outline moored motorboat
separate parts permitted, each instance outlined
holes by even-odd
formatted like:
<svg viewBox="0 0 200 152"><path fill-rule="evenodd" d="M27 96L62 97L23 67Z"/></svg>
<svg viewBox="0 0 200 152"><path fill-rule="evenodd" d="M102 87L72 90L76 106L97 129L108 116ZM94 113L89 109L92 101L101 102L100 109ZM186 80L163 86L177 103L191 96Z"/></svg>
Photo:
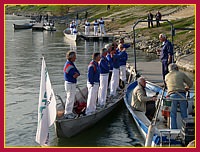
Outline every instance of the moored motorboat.
<svg viewBox="0 0 200 152"><path fill-rule="evenodd" d="M34 23L26 23L24 24L13 24L13 28L16 30L24 29L28 29L32 28L33 24Z"/></svg>
<svg viewBox="0 0 200 152"><path fill-rule="evenodd" d="M138 111L133 108L132 109L131 103L132 97L132 93L134 89L137 85L137 81L134 81L128 85L125 96L124 97L124 101L127 108L131 114L139 130L145 141L145 146L150 146L154 147L161 146L161 147L166 146L186 146L190 141L195 139L195 123L195 119L193 116L194 112L193 108L194 100L194 92L190 92L190 97L186 100L188 100L188 118L182 120L180 115L180 111L178 112L177 117L177 124L179 124L178 129L170 129L166 122L170 121L169 115L171 99L166 96L167 95L167 91L161 87L155 84L148 82L147 81L146 87L146 91L148 96L152 96L156 94L157 93L158 95L157 106L157 111L152 121L149 120L146 116L144 112ZM191 132L187 131L190 130Z"/></svg>

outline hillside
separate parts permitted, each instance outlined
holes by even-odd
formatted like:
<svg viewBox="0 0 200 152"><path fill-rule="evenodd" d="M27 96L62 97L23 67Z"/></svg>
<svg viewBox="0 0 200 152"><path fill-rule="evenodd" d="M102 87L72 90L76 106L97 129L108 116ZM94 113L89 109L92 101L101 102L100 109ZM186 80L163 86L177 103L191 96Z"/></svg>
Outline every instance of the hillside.
<svg viewBox="0 0 200 152"><path fill-rule="evenodd" d="M159 10L162 15L162 19L167 19L173 24L174 28L195 28L195 5L110 5L110 9L107 9L107 5L61 5L57 6L53 5L19 5L15 6L11 5L6 7L6 13L10 14L13 13L18 14L22 14L37 15L42 14L44 15L48 13L50 17L56 21L57 23L61 21L69 22L76 17L77 13L81 23L79 27L79 31L84 30L84 23L86 11L88 12L88 20L92 23L96 19L103 17L105 21L107 33L115 34L116 38L120 37L124 37L126 42L133 42L133 25L136 21L141 20L145 20L147 17L147 12L150 11L154 14ZM151 52L155 52L156 47L155 46L159 44L158 37L159 33L166 33L169 39L171 40L171 26L165 22L161 23L161 27L147 28L147 24L148 23L144 22L137 25L136 30L136 38L137 46L140 50L141 47L144 51ZM195 30L175 30L174 43L175 52L184 54L188 52L195 52ZM154 47L154 50L150 49Z"/></svg>

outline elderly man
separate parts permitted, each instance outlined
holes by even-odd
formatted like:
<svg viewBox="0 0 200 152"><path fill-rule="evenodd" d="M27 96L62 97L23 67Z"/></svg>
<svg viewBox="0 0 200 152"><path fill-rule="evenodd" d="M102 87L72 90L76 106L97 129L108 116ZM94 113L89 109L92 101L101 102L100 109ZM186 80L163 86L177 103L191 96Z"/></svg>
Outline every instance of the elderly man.
<svg viewBox="0 0 200 152"><path fill-rule="evenodd" d="M138 84L133 91L132 96L132 102L131 104L134 109L140 111L145 112L145 114L148 118L148 119L152 120L153 117L156 109L155 108L155 102L157 99L157 97L156 96L150 97L149 98L146 94L145 86L146 88L146 80L142 77L141 77L137 79L138 83Z"/></svg>
<svg viewBox="0 0 200 152"><path fill-rule="evenodd" d="M76 88L77 79L80 75L80 73L76 67L74 63L76 59L76 52L72 51L68 51L66 54L66 58L67 60L64 66L64 70L63 68L64 74L65 84L66 98L65 112L64 114L65 118L70 119L75 117L76 116L73 112L73 108L75 100Z"/></svg>
<svg viewBox="0 0 200 152"><path fill-rule="evenodd" d="M187 102L188 101L184 100L186 98L186 91L187 91L193 86L193 82L185 73L181 72L178 70L178 66L174 63L173 63L169 65L169 72L166 76L165 79L168 90L168 94L172 99L172 103L170 115L171 120L170 123L170 128L173 129L177 129L176 114L177 116L177 106L179 103L180 107L181 115L182 119L185 118L187 118ZM183 99L182 101L179 99ZM177 98L178 100L176 100Z"/></svg>
<svg viewBox="0 0 200 152"><path fill-rule="evenodd" d="M173 47L170 41L168 40L167 39L166 35L164 34L160 34L159 37L161 43L162 41L162 48L161 50L160 57L162 64L162 72L164 84L165 86L165 76L168 72L168 65L173 62Z"/></svg>

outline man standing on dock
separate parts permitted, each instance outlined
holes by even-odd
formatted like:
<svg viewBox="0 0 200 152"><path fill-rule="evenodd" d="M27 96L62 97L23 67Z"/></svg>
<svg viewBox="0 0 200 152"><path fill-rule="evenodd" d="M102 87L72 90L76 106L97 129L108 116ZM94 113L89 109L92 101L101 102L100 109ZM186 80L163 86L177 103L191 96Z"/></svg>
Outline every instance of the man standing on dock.
<svg viewBox="0 0 200 152"><path fill-rule="evenodd" d="M94 36L98 36L98 28L99 24L96 19L94 22Z"/></svg>
<svg viewBox="0 0 200 152"><path fill-rule="evenodd" d="M162 64L162 73L163 77L164 85L166 85L165 82L165 75L169 72L168 69L168 65L173 62L173 47L170 41L168 40L167 39L166 35L162 33L162 34L159 35L159 39L161 43L162 41L162 49L157 51L160 51L160 57Z"/></svg>
<svg viewBox="0 0 200 152"><path fill-rule="evenodd" d="M153 14L149 11L147 16L148 24L148 28L150 28L150 24L153 29Z"/></svg>
<svg viewBox="0 0 200 152"><path fill-rule="evenodd" d="M104 25L104 21L103 18L100 18L99 22L100 28L100 35L101 37L103 33L105 37L106 34Z"/></svg>
<svg viewBox="0 0 200 152"><path fill-rule="evenodd" d="M90 22L87 20L86 19L85 26L85 35L89 35L90 33Z"/></svg>

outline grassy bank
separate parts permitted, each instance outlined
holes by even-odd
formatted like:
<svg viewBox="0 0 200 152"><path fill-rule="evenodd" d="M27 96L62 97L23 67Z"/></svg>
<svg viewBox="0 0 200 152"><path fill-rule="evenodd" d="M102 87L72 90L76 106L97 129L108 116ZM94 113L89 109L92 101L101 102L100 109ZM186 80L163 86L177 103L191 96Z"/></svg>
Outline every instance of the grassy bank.
<svg viewBox="0 0 200 152"><path fill-rule="evenodd" d="M150 11L154 14L159 10L164 17L173 14L182 10L188 6L184 5L110 5L110 9L107 11L107 5L10 5L6 7L6 14L27 14L31 15L32 14L37 15L41 14L44 15L48 14L53 17L57 16L58 17L62 17L62 19L68 18L69 19L75 19L78 12L79 19L84 20L86 11L88 12L88 20L91 22L102 17L106 20L106 30L111 32L119 29L120 28L124 28L126 32L126 27L132 27L134 23L138 20L143 20L147 18L147 12ZM162 23L161 27L148 29L147 26L141 28L137 30L137 33L150 37L150 39L158 39L158 34L163 32L169 35L171 34L171 28L168 23ZM187 30L180 30L176 32L174 39L174 44L176 45L183 46L188 45L191 41L195 42L195 31ZM195 28L195 16L184 17L184 13L182 18L171 20L175 28ZM191 48L195 49L195 43L192 43ZM132 35L131 30L127 34Z"/></svg>

